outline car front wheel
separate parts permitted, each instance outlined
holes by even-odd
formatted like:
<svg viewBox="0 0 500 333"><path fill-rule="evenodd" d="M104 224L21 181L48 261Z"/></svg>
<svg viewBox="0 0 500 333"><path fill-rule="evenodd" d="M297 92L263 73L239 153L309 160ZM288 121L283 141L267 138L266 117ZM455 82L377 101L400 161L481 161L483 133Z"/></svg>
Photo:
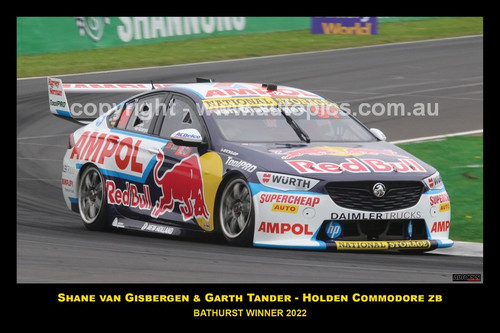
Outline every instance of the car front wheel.
<svg viewBox="0 0 500 333"><path fill-rule="evenodd" d="M254 216L251 191L246 181L241 177L235 177L228 181L223 190L220 198L219 207L219 224L224 237L231 245L247 246L251 245L253 241L254 227Z"/></svg>

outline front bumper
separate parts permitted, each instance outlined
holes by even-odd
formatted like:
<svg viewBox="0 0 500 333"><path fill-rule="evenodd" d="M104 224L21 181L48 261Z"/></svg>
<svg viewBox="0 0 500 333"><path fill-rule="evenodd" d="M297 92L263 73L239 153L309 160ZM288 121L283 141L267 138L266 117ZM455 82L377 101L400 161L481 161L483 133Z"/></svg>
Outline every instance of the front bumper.
<svg viewBox="0 0 500 333"><path fill-rule="evenodd" d="M430 190L423 193L415 205L405 209L385 211L364 211L344 208L337 205L328 194L299 191L280 191L268 188L260 184L250 183L254 200L255 220L254 246L304 249L337 250L370 250L379 251L402 250L421 250L425 251L452 246L454 242L449 239L450 217L450 207L449 198L444 188L439 190Z"/></svg>

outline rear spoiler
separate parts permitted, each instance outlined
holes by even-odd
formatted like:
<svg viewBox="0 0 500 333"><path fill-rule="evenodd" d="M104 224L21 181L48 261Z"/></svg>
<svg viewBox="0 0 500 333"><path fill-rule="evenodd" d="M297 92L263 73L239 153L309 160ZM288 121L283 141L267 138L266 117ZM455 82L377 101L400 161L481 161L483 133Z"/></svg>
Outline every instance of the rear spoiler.
<svg viewBox="0 0 500 333"><path fill-rule="evenodd" d="M79 93L117 93L132 92L137 93L173 85L174 84L160 83L151 84L135 83L63 83L61 79L51 77L47 77L49 104L50 111L55 116L81 124L87 124L94 120L92 119L81 119L75 118L71 112L71 109L66 97L66 92Z"/></svg>

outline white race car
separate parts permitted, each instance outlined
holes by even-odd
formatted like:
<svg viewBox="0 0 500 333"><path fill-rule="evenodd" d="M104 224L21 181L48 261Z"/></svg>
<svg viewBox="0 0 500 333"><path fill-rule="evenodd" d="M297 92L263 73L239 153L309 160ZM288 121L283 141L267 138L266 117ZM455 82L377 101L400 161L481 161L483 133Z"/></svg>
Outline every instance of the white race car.
<svg viewBox="0 0 500 333"><path fill-rule="evenodd" d="M450 218L450 201L439 173L431 166L388 142L379 130L367 128L332 102L311 92L296 88L266 84L203 82L184 84L142 84L94 83L64 84L57 78L48 78L50 110L55 116L86 124L70 135L70 145L63 160L62 190L67 206L80 214L84 224L88 229L123 228L178 236L218 234L232 244L301 249L336 250L412 250L425 251L454 245L449 238ZM138 93L90 122L76 119L66 98L66 92L134 92Z"/></svg>

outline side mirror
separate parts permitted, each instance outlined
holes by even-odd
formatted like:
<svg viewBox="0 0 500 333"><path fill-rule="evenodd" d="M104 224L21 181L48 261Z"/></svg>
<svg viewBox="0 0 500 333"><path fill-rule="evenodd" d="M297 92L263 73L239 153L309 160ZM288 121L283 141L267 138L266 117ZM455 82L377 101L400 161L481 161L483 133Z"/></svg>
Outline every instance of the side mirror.
<svg viewBox="0 0 500 333"><path fill-rule="evenodd" d="M173 133L170 138L175 145L182 146L200 147L203 143L203 139L201 135L197 129L191 128L179 130Z"/></svg>
<svg viewBox="0 0 500 333"><path fill-rule="evenodd" d="M376 128L370 128L370 132L377 138L382 141L386 141L386 135L380 130Z"/></svg>

